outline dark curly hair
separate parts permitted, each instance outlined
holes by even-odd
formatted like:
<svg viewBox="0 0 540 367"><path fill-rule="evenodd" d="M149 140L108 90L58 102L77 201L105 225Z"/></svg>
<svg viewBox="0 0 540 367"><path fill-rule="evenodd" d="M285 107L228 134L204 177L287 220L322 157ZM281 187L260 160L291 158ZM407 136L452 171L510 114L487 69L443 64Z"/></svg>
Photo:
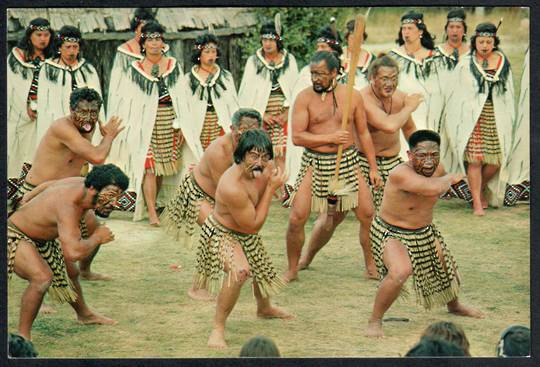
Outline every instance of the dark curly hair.
<svg viewBox="0 0 540 367"><path fill-rule="evenodd" d="M401 18L401 23L405 19L412 19L420 21L419 23L417 22L411 24L415 24L418 29L423 31L422 36L420 39L421 45L427 49L432 50L435 48L434 41L436 36L432 36L429 32L426 25L423 20L423 14L412 10L403 15ZM398 37L395 41L401 46L405 43L402 34L401 25L398 33Z"/></svg>
<svg viewBox="0 0 540 367"><path fill-rule="evenodd" d="M274 22L272 21L273 22L268 22L262 25L259 32L261 36L264 34L272 34L277 35L277 31L276 31ZM275 41L277 42L276 43L278 51L279 51L283 50L284 46L282 38L284 34L284 27L282 27L281 32L280 39Z"/></svg>
<svg viewBox="0 0 540 367"><path fill-rule="evenodd" d="M262 150L270 156L270 159L273 159L273 148L272 143L266 131L259 129L255 129L253 130L248 130L242 134L239 140L233 156L235 164L240 164L244 160L246 153L250 151L255 148Z"/></svg>
<svg viewBox="0 0 540 367"><path fill-rule="evenodd" d="M119 168L113 164L97 165L88 173L84 181L85 187L89 188L92 187L97 190L100 191L105 187L109 185L114 185L119 187L123 192L127 189L129 185L129 179L123 171Z"/></svg>
<svg viewBox="0 0 540 367"><path fill-rule="evenodd" d="M198 36L195 42L193 50L191 56L191 61L193 64L200 65L200 57L202 52L202 48L196 48L196 46L201 46L205 45L209 43L214 43L218 46L217 51L217 56L219 59L220 53L219 44L217 36L212 34L206 33L205 34Z"/></svg>
<svg viewBox="0 0 540 367"><path fill-rule="evenodd" d="M70 109L74 110L77 108L79 101L84 100L89 102L96 101L98 102L99 107L101 107L103 101L99 93L95 90L91 88L84 87L82 88L78 88L73 91L70 95Z"/></svg>
<svg viewBox="0 0 540 367"><path fill-rule="evenodd" d="M54 40L54 49L55 53L60 54L60 48L64 42L63 38L66 37L79 38L79 54L77 55L77 59L81 59L81 54L80 50L81 50L84 44L80 30L76 27L68 25L64 25L58 32Z"/></svg>
<svg viewBox="0 0 540 367"><path fill-rule="evenodd" d="M133 17L130 22L130 27L131 31L135 31L141 22L147 22L155 20L155 17L151 9L152 8L137 8L134 13Z"/></svg>
<svg viewBox="0 0 540 367"><path fill-rule="evenodd" d="M19 358L37 357L38 354L34 347L32 342L23 338L19 335L11 333L9 333L8 338L8 353L10 357Z"/></svg>
<svg viewBox="0 0 540 367"><path fill-rule="evenodd" d="M419 143L426 141L431 141L437 143L440 147L440 136L437 132L430 130L425 129L423 130L418 130L413 133L409 138L409 148L412 149Z"/></svg>
<svg viewBox="0 0 540 367"><path fill-rule="evenodd" d="M484 22L486 23L482 23L478 24L475 30L475 34L471 37L470 41L470 45L471 53L476 50L476 41L477 37L476 32L486 32L493 33L495 34L494 39L494 47L493 51L495 51L499 50L500 39L496 34L497 29L495 25L494 24L489 22Z"/></svg>
<svg viewBox="0 0 540 367"><path fill-rule="evenodd" d="M163 35L165 31L164 27L161 24L156 21L150 21L144 25L141 30L141 35L144 33L161 33L162 35L161 39L165 42L165 37L164 39ZM139 40L139 45L141 50L141 54L145 54L144 42L146 41L146 38L142 37Z"/></svg>
<svg viewBox="0 0 540 367"><path fill-rule="evenodd" d="M28 27L26 28L24 36L20 39L17 45L18 48L24 51L26 61L30 61L29 58L33 55L34 51L34 47L31 41L31 35L37 30L32 28L32 26L37 27L49 27L50 37L49 43L43 51L45 58L49 58L54 56L54 49L53 42L55 38L55 33L50 27L50 23L47 19L43 18L36 18L31 20Z"/></svg>

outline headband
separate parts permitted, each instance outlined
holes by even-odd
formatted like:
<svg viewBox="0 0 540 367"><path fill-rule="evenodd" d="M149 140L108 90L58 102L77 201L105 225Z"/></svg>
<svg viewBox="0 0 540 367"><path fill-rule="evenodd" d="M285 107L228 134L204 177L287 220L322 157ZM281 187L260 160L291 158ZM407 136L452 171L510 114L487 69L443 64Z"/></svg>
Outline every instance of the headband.
<svg viewBox="0 0 540 367"><path fill-rule="evenodd" d="M141 38L154 39L159 38L163 38L163 34L159 32L153 32L151 33L143 33L141 34Z"/></svg>
<svg viewBox="0 0 540 367"><path fill-rule="evenodd" d="M478 30L475 34L476 36L491 37L496 37L496 33L492 32L478 32Z"/></svg>
<svg viewBox="0 0 540 367"><path fill-rule="evenodd" d="M447 22L463 22L464 24L465 20L463 18L457 17L451 17L453 18L449 18L448 17Z"/></svg>
<svg viewBox="0 0 540 367"><path fill-rule="evenodd" d="M58 38L63 42L74 42L78 43L82 40L79 38L75 37L71 37L60 35L58 35Z"/></svg>
<svg viewBox="0 0 540 367"><path fill-rule="evenodd" d="M423 23L422 19L421 19L406 18L402 20L402 24L413 24L411 23L417 24L421 24Z"/></svg>
<svg viewBox="0 0 540 367"><path fill-rule="evenodd" d="M325 43L339 45L339 42L336 40L331 39L324 37L320 37L317 39L317 43Z"/></svg>
<svg viewBox="0 0 540 367"><path fill-rule="evenodd" d="M211 42L210 43L202 44L196 44L194 45L194 49L200 50L205 49L218 49L218 47L215 43Z"/></svg>
<svg viewBox="0 0 540 367"><path fill-rule="evenodd" d="M50 25L44 25L40 26L36 25L32 25L30 24L27 28L32 30L33 31L45 31L50 30Z"/></svg>
<svg viewBox="0 0 540 367"><path fill-rule="evenodd" d="M267 39L274 40L278 41L282 39L281 38L279 35L270 33L265 33L267 34L262 34L261 37L263 39Z"/></svg>

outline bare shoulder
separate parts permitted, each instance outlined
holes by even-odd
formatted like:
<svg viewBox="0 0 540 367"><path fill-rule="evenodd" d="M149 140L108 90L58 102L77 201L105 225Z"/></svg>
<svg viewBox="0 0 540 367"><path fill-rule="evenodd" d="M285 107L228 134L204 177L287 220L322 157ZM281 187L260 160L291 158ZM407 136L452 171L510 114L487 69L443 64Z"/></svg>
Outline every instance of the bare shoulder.
<svg viewBox="0 0 540 367"><path fill-rule="evenodd" d="M218 194L225 203L234 203L240 200L242 200L243 196L247 195L246 191L243 189L243 185L236 179L236 175L233 169L235 167L229 167L223 174L219 180L216 190L216 197Z"/></svg>
<svg viewBox="0 0 540 367"><path fill-rule="evenodd" d="M400 182L407 179L408 178L412 175L417 174L405 163L401 163L393 169L391 170L389 174L388 179L393 181L394 182Z"/></svg>
<svg viewBox="0 0 540 367"><path fill-rule="evenodd" d="M365 99L369 97L369 94L370 86L368 85L359 90L360 95Z"/></svg>
<svg viewBox="0 0 540 367"><path fill-rule="evenodd" d="M312 95L312 88L313 87L309 86L305 88L297 95L295 101L299 102L306 103Z"/></svg>

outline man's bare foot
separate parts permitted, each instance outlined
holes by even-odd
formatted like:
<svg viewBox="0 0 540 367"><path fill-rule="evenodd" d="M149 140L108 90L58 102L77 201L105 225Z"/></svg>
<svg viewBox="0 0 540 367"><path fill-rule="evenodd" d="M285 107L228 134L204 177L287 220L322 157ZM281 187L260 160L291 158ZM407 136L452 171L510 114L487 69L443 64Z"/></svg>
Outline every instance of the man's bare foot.
<svg viewBox="0 0 540 367"><path fill-rule="evenodd" d="M80 274L80 278L84 280L91 281L109 281L113 279L111 276L93 272L85 272L81 271Z"/></svg>
<svg viewBox="0 0 540 367"><path fill-rule="evenodd" d="M207 345L211 348L218 349L222 349L227 348L227 343L226 345L224 334L224 330L220 329L213 329L209 336Z"/></svg>
<svg viewBox="0 0 540 367"><path fill-rule="evenodd" d="M473 215L478 216L485 216L485 212L483 208L477 208L479 209L474 209L473 211Z"/></svg>
<svg viewBox="0 0 540 367"><path fill-rule="evenodd" d="M383 338L384 336L382 328L382 321L381 319L371 320L371 318L368 322L368 326L364 334L364 336L372 338Z"/></svg>
<svg viewBox="0 0 540 367"><path fill-rule="evenodd" d="M480 319L485 317L484 313L479 310L472 307L468 307L456 301L457 302L453 302L449 303L447 307L449 312L456 315L476 318L480 318Z"/></svg>
<svg viewBox="0 0 540 367"><path fill-rule="evenodd" d="M215 300L215 296L211 294L208 290L200 288L199 289L191 287L188 291L188 296L193 299L199 301L211 301Z"/></svg>
<svg viewBox="0 0 540 367"><path fill-rule="evenodd" d="M86 315L78 315L78 321L80 324L87 325L93 324L110 325L116 325L118 322L114 320L104 316L94 311L90 311L90 314Z"/></svg>
<svg viewBox="0 0 540 367"><path fill-rule="evenodd" d="M155 227L160 227L161 225L159 219L154 220L156 221L149 221L150 226Z"/></svg>
<svg viewBox="0 0 540 367"><path fill-rule="evenodd" d="M488 207L488 202L484 195L482 193L481 198L481 204L483 209L487 209Z"/></svg>
<svg viewBox="0 0 540 367"><path fill-rule="evenodd" d="M282 277L282 278L284 282L289 283L297 280L298 278L298 276L297 272L295 272L288 270L287 273L286 271Z"/></svg>
<svg viewBox="0 0 540 367"><path fill-rule="evenodd" d="M363 272L364 277L369 280L379 280L379 276L377 271L375 270L368 271L370 270Z"/></svg>
<svg viewBox="0 0 540 367"><path fill-rule="evenodd" d="M308 268L310 264L305 258L301 258L298 263L298 270L300 271Z"/></svg>
<svg viewBox="0 0 540 367"><path fill-rule="evenodd" d="M42 304L39 310L39 313L42 314L53 314L57 312L51 305L46 304Z"/></svg>
<svg viewBox="0 0 540 367"><path fill-rule="evenodd" d="M294 315L279 307L275 306L269 306L269 307L263 310L257 310L257 317L261 318L268 319L278 318L288 320L294 319L295 317Z"/></svg>

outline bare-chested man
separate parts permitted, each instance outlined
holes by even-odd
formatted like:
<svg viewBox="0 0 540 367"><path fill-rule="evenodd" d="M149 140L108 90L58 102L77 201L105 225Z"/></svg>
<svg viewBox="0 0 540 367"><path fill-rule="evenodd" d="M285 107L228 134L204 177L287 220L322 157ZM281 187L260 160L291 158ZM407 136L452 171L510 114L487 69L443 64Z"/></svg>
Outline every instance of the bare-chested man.
<svg viewBox="0 0 540 367"><path fill-rule="evenodd" d="M231 132L213 141L204 152L199 163L189 172L185 176L176 193L166 207L161 217L162 222L169 233L173 234L176 238L187 237L190 244L195 230L195 222L201 227L214 206L216 188L221 175L233 164L233 155L241 135L248 130L262 128L262 118L259 112L251 108L241 108L233 114L232 119ZM188 292L189 296L196 300L209 300L214 298L204 289L199 289L195 283Z"/></svg>
<svg viewBox="0 0 540 367"><path fill-rule="evenodd" d="M73 91L70 96L70 106L71 114L54 121L47 130L40 142L36 151L32 166L19 190L19 195L24 195L43 183L69 177L80 176L81 170L86 162L96 165L103 164L110 150L112 142L124 127L120 127L121 120L113 116L106 125L100 126L100 131L103 136L99 145L93 146L91 142L94 132L102 102L100 95L95 90L88 88L80 88ZM109 276L91 272L90 266L92 261L99 249L99 245L87 258L81 259L79 263L81 278L88 280L110 280ZM23 197L22 202L27 200Z"/></svg>
<svg viewBox="0 0 540 367"><path fill-rule="evenodd" d="M374 219L371 228L371 243L376 264L382 280L376 294L372 313L365 335L369 337L383 337L382 318L399 294L405 282L412 273L414 280L414 285L418 300L427 310L434 306L446 304L449 312L463 316L482 318L484 314L476 309L465 306L458 301L460 278L456 264L442 236L433 223L433 209L440 195L446 192L450 185L461 180L461 175L447 174L439 163L440 145L440 137L436 132L428 130L418 130L410 136L409 142L408 161L401 164L391 171L387 181L380 210Z"/></svg>
<svg viewBox="0 0 540 367"><path fill-rule="evenodd" d="M360 90L366 112L368 128L373 141L379 175L381 176L383 187L375 187L371 185L369 175L370 167L365 150L361 144L357 144L360 155L360 165L364 179L371 191L371 198L373 205L368 211L378 210L389 171L399 164L403 162L399 154L400 150L400 129L407 140L416 129L411 114L422 101L422 96L418 94L409 95L397 90L399 67L393 59L385 55L372 62L368 70L369 85ZM316 255L327 243L320 241L310 241L307 250L300 259L298 265L300 270L307 268L311 263ZM330 239L333 233L329 232L332 228L323 228L321 237ZM377 273L373 268L366 275L372 279L378 279Z"/></svg>
<svg viewBox="0 0 540 367"><path fill-rule="evenodd" d="M128 177L117 167L110 165L96 166L86 177L71 177L55 181L42 190L42 185L35 189L39 194L30 193L27 202L8 218L7 246L8 256L8 275L14 272L22 278L28 280L29 284L22 296L19 326L19 334L30 341L31 329L45 294L48 290L52 298L61 302L69 302L76 312L79 322L83 324L115 324L117 322L90 309L85 303L78 278L79 274L77 267L66 267L66 262L72 263L88 256L100 245L113 241L115 236L106 226L98 223L93 212L100 217L108 217L117 198L128 186ZM80 223L82 217L86 219L84 228L86 236L81 232Z"/></svg>
<svg viewBox="0 0 540 367"><path fill-rule="evenodd" d="M305 237L304 227L312 210L321 213L326 213L328 207L329 183L333 177L336 165L338 145L343 145L343 153L339 173L339 180L351 187L350 193L339 198L330 231L324 230L326 217L321 215L314 224L309 247L320 248L328 241L336 226L343 221L348 210L353 209L357 218L361 222L360 237L367 274L376 272L369 244L369 229L374 212L371 203L369 188L362 177L359 163L360 158L353 139L353 129L368 158L370 168L369 177L372 184L377 187L381 184L381 179L377 171L374 148L366 123L366 116L362 99L358 91L353 89L351 104L351 113L347 130L341 130L341 122L346 96L346 86L337 84L336 80L339 64L337 58L331 52L319 51L314 54L310 64L313 87L309 87L300 92L295 101L293 113L293 144L305 147L300 171L297 178L293 192L286 204L292 205L287 233L288 269L284 276L285 280L292 281L297 278L299 260Z"/></svg>
<svg viewBox="0 0 540 367"><path fill-rule="evenodd" d="M286 175L278 168L274 170L272 142L265 131L257 129L243 133L234 152L234 164L221 176L216 190L214 211L210 214L203 225L197 256L197 275L199 284L213 292L220 291L217 298L213 329L208 340L208 346L214 348L223 348L227 346L224 332L226 320L237 301L242 286L249 277L253 277L253 290L257 303L257 316L264 318L277 318L288 319L294 317L284 310L271 305L269 296L276 293L284 284L274 269L270 258L258 233L263 225L267 216L274 192L286 181Z"/></svg>

